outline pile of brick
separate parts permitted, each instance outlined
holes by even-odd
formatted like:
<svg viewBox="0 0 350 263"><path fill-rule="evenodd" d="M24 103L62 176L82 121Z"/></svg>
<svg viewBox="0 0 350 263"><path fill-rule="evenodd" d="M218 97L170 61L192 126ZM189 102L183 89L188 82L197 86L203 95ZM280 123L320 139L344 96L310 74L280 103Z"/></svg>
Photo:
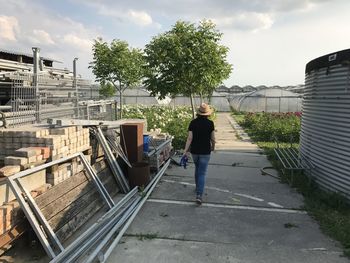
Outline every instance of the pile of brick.
<svg viewBox="0 0 350 263"><path fill-rule="evenodd" d="M50 147L28 147L26 148L20 148L14 152L13 156L9 156L5 157L4 162L5 166L0 169L0 177L6 177L14 174L20 171L33 167L37 165L45 162L50 156Z"/></svg>
<svg viewBox="0 0 350 263"><path fill-rule="evenodd" d="M77 152L81 152L90 149L89 129L78 126L74 126L70 127L54 128L30 127L24 127L12 129L0 130L0 148L4 149L0 155L0 159L4 164L6 166L0 169L0 177L5 176L9 176L18 172L37 165L49 160L56 160L68 156ZM68 170L63 174L69 174Z"/></svg>
<svg viewBox="0 0 350 263"><path fill-rule="evenodd" d="M2 247L24 231L28 227L24 215L17 202L14 195L6 183L7 177L22 171L50 161L59 159L82 151L90 162L91 150L89 135L89 129L81 126L61 127L57 128L25 126L17 128L5 129L0 130L0 162L2 167L0 170L0 247ZM21 182L27 190L31 191L33 197L41 194L51 188L83 170L83 164L76 158L69 162L55 165L22 178Z"/></svg>

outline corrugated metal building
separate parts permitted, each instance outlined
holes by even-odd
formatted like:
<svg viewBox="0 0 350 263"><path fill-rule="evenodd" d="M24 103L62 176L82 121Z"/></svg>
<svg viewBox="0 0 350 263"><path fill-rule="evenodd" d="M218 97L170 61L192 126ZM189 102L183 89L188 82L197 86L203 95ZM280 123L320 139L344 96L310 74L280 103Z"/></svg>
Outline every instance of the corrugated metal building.
<svg viewBox="0 0 350 263"><path fill-rule="evenodd" d="M303 157L308 159L315 167L309 174L324 188L344 194L350 200L350 49L348 49L320 57L309 62L306 66L305 86L303 102L303 107L300 150Z"/></svg>

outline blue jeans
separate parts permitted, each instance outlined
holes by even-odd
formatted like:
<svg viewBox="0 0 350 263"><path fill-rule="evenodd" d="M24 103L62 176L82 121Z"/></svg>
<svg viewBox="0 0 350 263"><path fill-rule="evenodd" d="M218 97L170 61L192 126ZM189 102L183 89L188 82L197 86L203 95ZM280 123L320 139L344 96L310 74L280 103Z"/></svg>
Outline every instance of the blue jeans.
<svg viewBox="0 0 350 263"><path fill-rule="evenodd" d="M210 154L205 155L201 154L192 154L192 158L195 165L195 175L196 191L197 195L202 196L202 195L204 191L205 179L207 171L208 164L210 159Z"/></svg>

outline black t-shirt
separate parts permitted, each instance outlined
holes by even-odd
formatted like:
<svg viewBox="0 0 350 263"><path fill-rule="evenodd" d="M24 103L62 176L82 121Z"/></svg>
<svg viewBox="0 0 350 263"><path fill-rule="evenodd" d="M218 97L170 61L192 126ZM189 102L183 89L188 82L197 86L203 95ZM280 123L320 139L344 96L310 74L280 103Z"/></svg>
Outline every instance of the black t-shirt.
<svg viewBox="0 0 350 263"><path fill-rule="evenodd" d="M191 142L190 152L194 154L210 154L211 150L211 134L213 130L214 132L214 123L206 117L204 117L198 116L196 119L192 120L189 126L188 131L192 131L193 135L192 144Z"/></svg>

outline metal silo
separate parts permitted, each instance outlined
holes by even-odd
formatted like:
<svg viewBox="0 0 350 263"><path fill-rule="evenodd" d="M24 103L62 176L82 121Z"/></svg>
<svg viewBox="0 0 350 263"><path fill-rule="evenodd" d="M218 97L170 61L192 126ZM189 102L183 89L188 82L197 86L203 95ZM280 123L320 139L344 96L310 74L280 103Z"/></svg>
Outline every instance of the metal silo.
<svg viewBox="0 0 350 263"><path fill-rule="evenodd" d="M313 178L323 187L330 190L343 193L350 200L350 49L348 49L320 57L311 61L306 65L305 90L303 101L300 150L303 157L309 160L316 167L309 172Z"/></svg>

